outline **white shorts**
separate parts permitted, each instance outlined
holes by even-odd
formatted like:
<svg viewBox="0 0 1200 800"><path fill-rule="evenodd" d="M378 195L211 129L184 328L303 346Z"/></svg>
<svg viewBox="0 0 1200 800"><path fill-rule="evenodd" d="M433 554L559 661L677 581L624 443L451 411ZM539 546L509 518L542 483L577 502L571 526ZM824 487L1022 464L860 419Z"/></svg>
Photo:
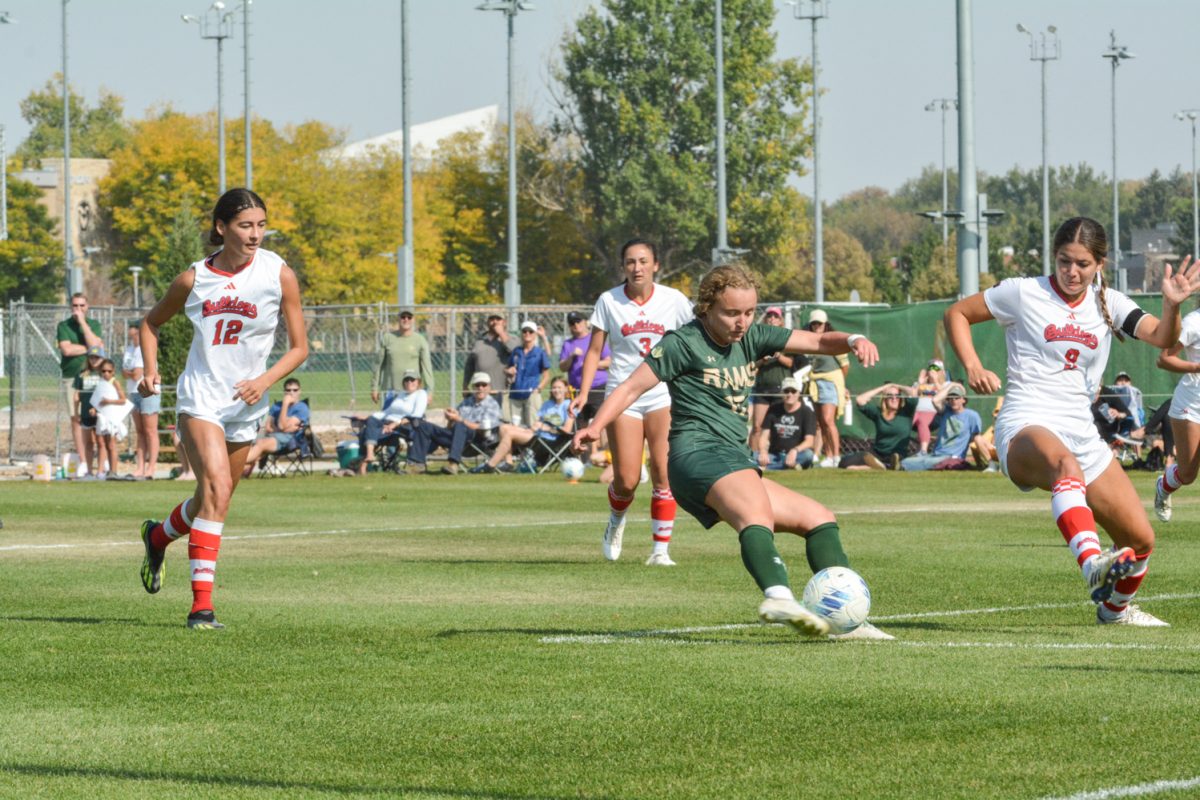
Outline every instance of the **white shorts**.
<svg viewBox="0 0 1200 800"><path fill-rule="evenodd" d="M637 399L622 414L641 420L649 413L662 409L669 409L671 405L671 400L668 388L665 383L660 383L646 392Z"/></svg>
<svg viewBox="0 0 1200 800"><path fill-rule="evenodd" d="M1008 415L1002 413L995 423L994 438L999 461L1003 474L1010 477L1007 466L1007 457L1009 445L1015 436L1027 427L1041 427L1056 436L1076 459L1084 475L1085 484L1090 484L1102 474L1113 460L1112 450L1100 437L1094 424L1065 426L1055 426L1045 420L1031 415L1012 414ZM1023 491L1032 491L1035 487L1022 485L1012 481Z"/></svg>
<svg viewBox="0 0 1200 800"><path fill-rule="evenodd" d="M188 417L213 424L223 428L226 442L239 443L253 442L257 437L261 416L251 420L238 420L224 421L215 415L179 409L179 413Z"/></svg>
<svg viewBox="0 0 1200 800"><path fill-rule="evenodd" d="M1197 390L1180 383L1176 387L1172 397L1171 405L1168 412L1168 417L1194 423L1200 423L1200 394Z"/></svg>

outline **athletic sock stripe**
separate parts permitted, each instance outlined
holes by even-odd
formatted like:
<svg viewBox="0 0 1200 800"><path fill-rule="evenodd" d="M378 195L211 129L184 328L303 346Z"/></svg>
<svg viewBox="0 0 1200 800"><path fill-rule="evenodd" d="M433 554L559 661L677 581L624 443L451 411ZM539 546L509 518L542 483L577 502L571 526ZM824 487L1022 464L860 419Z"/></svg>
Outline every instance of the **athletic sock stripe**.
<svg viewBox="0 0 1200 800"><path fill-rule="evenodd" d="M199 530L194 528L191 533L189 539L189 548L196 548L216 551L220 548L221 536L219 533L215 534Z"/></svg>

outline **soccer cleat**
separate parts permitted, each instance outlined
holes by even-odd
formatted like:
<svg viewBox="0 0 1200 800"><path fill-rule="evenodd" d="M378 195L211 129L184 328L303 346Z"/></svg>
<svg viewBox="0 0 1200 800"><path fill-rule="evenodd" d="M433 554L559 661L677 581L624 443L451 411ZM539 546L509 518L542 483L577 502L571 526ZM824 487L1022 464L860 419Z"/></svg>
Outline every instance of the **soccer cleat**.
<svg viewBox="0 0 1200 800"><path fill-rule="evenodd" d="M822 636L828 633L829 627L827 622L809 611L794 599L779 599L767 598L759 606L758 613L760 620L765 623L785 623L790 625L799 632L807 636Z"/></svg>
<svg viewBox="0 0 1200 800"><path fill-rule="evenodd" d="M1163 477L1160 476L1156 481L1156 486L1154 502L1154 507L1157 518L1161 521L1166 522L1170 522L1172 515L1172 505L1171 496L1163 490Z"/></svg>
<svg viewBox="0 0 1200 800"><path fill-rule="evenodd" d="M1131 548L1114 548L1091 558L1084 566L1084 575L1093 603L1102 603L1111 597L1116 582L1131 573L1136 567L1135 554Z"/></svg>
<svg viewBox="0 0 1200 800"><path fill-rule="evenodd" d="M208 630L214 630L225 629L224 625L216 620L213 610L203 610L189 613L187 620L187 626L189 629Z"/></svg>
<svg viewBox="0 0 1200 800"><path fill-rule="evenodd" d="M830 634L828 639L841 641L850 640L861 640L890 641L895 640L895 637L880 630L869 622L863 622L856 628L846 633L840 634Z"/></svg>
<svg viewBox="0 0 1200 800"><path fill-rule="evenodd" d="M603 555L608 561L615 561L620 557L624 529L626 522L626 518L623 514L615 524L611 515L605 530L602 543Z"/></svg>
<svg viewBox="0 0 1200 800"><path fill-rule="evenodd" d="M1105 617L1103 605L1097 608L1097 624L1103 625L1112 624L1127 625L1139 627L1170 627L1170 624L1142 610L1139 606L1131 604L1120 614L1114 617Z"/></svg>
<svg viewBox="0 0 1200 800"><path fill-rule="evenodd" d="M143 563L141 567L141 579L146 592L153 594L159 592L163 582L165 559L165 548L160 550L153 547L151 543L151 531L160 522L156 520L148 519L141 524L141 536L144 546L145 553Z"/></svg>
<svg viewBox="0 0 1200 800"><path fill-rule="evenodd" d="M650 555L645 564L649 566L675 566L677 563L670 559L668 553L664 552L655 552Z"/></svg>

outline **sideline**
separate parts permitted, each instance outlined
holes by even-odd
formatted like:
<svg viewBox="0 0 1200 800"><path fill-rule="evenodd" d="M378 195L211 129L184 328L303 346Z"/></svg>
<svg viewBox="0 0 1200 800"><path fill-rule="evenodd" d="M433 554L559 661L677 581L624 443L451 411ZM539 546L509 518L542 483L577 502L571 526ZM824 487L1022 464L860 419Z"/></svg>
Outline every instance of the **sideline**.
<svg viewBox="0 0 1200 800"><path fill-rule="evenodd" d="M1044 800L1109 800L1113 798L1139 797L1200 787L1200 776L1188 779L1176 780L1161 780L1142 784L1083 792L1067 796L1042 798Z"/></svg>

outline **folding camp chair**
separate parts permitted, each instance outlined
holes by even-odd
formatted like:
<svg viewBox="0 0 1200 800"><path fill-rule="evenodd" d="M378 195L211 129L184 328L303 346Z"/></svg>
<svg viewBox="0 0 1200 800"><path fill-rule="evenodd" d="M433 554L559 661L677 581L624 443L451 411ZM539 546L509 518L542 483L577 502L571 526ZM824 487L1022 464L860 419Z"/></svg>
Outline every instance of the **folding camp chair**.
<svg viewBox="0 0 1200 800"><path fill-rule="evenodd" d="M562 460L571 455L572 435L559 429L553 439L547 439L536 435L529 443L525 445L524 449L532 452L536 474L542 474L561 464Z"/></svg>
<svg viewBox="0 0 1200 800"><path fill-rule="evenodd" d="M302 423L300 430L293 435L291 447L264 455L259 463L259 476L264 477L286 477L290 475L312 475L313 461L320 447L308 423ZM308 406L308 398L304 398L301 402Z"/></svg>

